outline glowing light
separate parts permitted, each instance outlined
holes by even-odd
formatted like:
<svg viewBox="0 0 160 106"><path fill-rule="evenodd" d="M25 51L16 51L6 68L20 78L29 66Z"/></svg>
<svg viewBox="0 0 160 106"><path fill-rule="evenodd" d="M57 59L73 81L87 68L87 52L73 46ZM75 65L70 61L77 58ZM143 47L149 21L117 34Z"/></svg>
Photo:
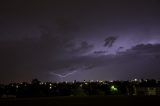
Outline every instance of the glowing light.
<svg viewBox="0 0 160 106"><path fill-rule="evenodd" d="M45 83L41 82L40 81L40 85L43 85Z"/></svg>
<svg viewBox="0 0 160 106"><path fill-rule="evenodd" d="M110 82L113 82L113 80L110 80Z"/></svg>
<svg viewBox="0 0 160 106"><path fill-rule="evenodd" d="M52 89L51 85L49 88L50 89Z"/></svg>
<svg viewBox="0 0 160 106"><path fill-rule="evenodd" d="M86 85L88 85L87 81L85 84Z"/></svg>
<svg viewBox="0 0 160 106"><path fill-rule="evenodd" d="M90 80L90 82L94 82L94 80Z"/></svg>
<svg viewBox="0 0 160 106"><path fill-rule="evenodd" d="M111 87L111 91L118 91L118 90L113 84Z"/></svg>
<svg viewBox="0 0 160 106"><path fill-rule="evenodd" d="M133 80L136 82L139 80L136 78Z"/></svg>
<svg viewBox="0 0 160 106"><path fill-rule="evenodd" d="M98 82L102 83L104 81L101 80Z"/></svg>

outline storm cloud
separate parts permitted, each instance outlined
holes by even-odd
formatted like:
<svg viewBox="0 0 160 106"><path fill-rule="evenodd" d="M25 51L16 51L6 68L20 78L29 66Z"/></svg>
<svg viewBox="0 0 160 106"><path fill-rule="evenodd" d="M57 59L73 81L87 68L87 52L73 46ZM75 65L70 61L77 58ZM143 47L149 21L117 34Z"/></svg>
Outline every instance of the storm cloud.
<svg viewBox="0 0 160 106"><path fill-rule="evenodd" d="M14 1L0 1L0 75L0 80L3 82L17 81L17 82L29 80L36 78L43 80L58 81L61 79L57 76L53 75L53 73L61 75L67 75L63 80L92 80L90 79L99 80L109 80L113 79L118 80L122 79L126 80L134 78L152 78L159 79L160 47L160 8L160 4L159 0L133 0L135 1L125 0L120 1L116 0L86 1L81 0L77 1L72 0L66 1L67 0L61 1L57 0L51 1L47 0L43 1L29 1L18 0Z"/></svg>
<svg viewBox="0 0 160 106"><path fill-rule="evenodd" d="M117 38L117 37L110 36L112 37L108 37L105 39L105 43L104 46L107 47L112 47L113 44Z"/></svg>

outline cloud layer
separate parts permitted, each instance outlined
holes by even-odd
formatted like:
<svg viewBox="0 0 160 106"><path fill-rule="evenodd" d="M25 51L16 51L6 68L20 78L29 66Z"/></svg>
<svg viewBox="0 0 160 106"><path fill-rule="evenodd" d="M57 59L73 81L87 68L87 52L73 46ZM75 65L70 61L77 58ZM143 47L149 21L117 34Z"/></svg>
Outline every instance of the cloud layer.
<svg viewBox="0 0 160 106"><path fill-rule="evenodd" d="M98 1L85 1L81 0L75 2L74 0L61 2L59 0L39 2L18 0L8 2L4 1L0 1L0 75L0 79L3 83L11 80L20 81L30 80L36 77L43 80L49 80L56 81L61 79L59 77L50 73L55 73L61 75L67 75L63 80L75 80L104 79L108 80L113 79L130 79L135 77L142 78L155 78L159 79L160 47L160 29L160 4L159 0L140 0L129 1L131 0L114 1L104 0L100 2ZM68 74L73 72L73 74Z"/></svg>

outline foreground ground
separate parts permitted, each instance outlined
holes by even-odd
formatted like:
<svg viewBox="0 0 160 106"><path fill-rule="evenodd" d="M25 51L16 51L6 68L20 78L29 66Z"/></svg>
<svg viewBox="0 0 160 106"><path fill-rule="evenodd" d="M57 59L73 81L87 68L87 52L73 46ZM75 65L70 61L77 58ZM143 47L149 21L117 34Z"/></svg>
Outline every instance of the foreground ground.
<svg viewBox="0 0 160 106"><path fill-rule="evenodd" d="M0 106L94 106L125 106L123 105L129 106L133 105L135 106L139 105L143 106L146 105L150 105L152 106L160 104L160 97L154 96L87 96L85 97L54 97L36 98L17 98L9 99L0 99Z"/></svg>

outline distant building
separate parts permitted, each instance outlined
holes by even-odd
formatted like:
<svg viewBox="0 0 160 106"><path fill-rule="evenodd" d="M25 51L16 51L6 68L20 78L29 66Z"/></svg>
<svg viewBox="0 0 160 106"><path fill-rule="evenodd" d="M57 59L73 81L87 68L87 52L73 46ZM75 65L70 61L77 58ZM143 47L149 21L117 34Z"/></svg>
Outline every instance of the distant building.
<svg viewBox="0 0 160 106"><path fill-rule="evenodd" d="M160 87L148 87L138 86L134 88L135 94L133 95L140 95L153 96L160 96Z"/></svg>

